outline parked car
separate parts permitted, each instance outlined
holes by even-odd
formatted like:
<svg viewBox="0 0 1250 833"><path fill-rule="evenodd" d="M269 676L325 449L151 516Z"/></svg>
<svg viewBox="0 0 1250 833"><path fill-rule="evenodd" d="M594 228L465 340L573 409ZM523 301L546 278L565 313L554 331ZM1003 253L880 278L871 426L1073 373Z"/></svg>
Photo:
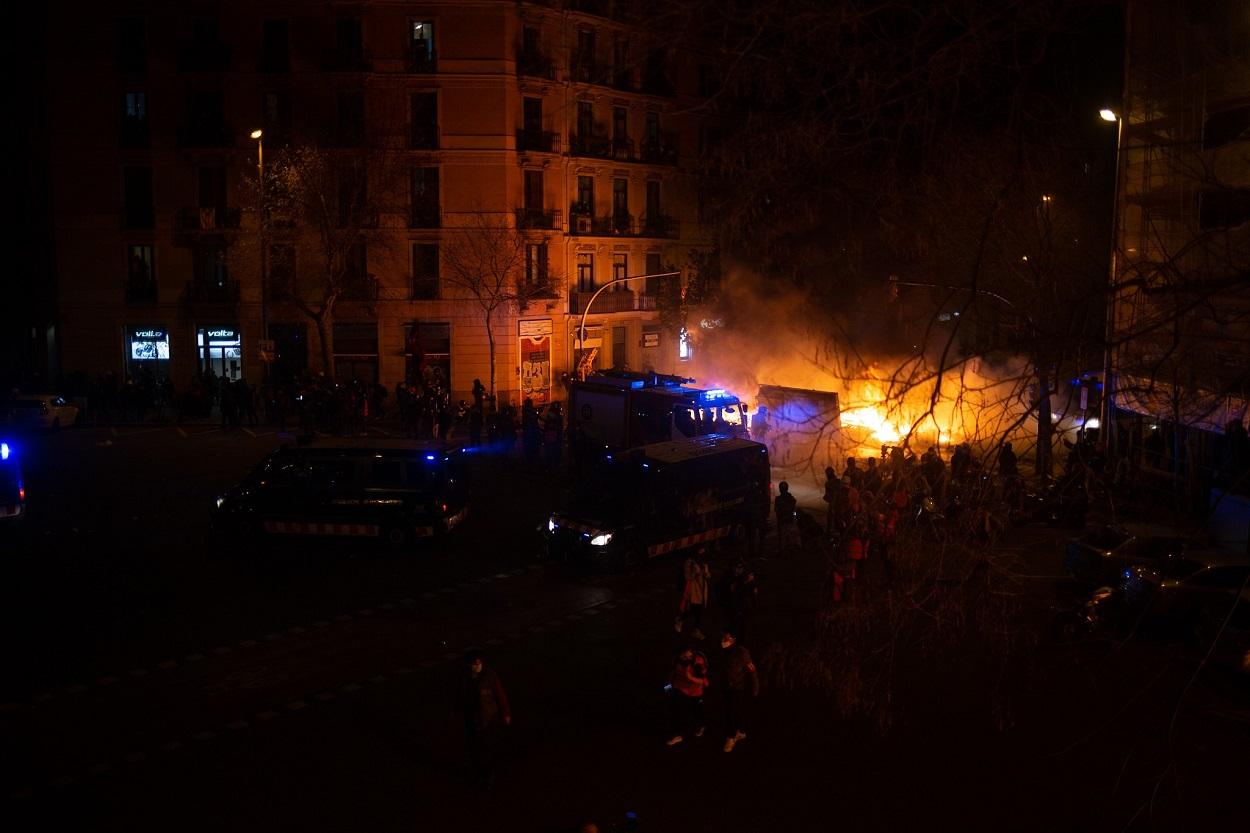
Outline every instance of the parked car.
<svg viewBox="0 0 1250 833"><path fill-rule="evenodd" d="M1099 526L1068 542L1064 562L1066 571L1083 586L1118 585L1124 569L1139 564L1152 563L1171 555L1184 552L1188 538L1179 532L1164 527L1144 526L1125 527L1115 526Z"/></svg>
<svg viewBox="0 0 1250 833"><path fill-rule="evenodd" d="M80 414L78 407L68 402L64 397L54 394L21 394L0 403L0 422L18 428L49 430L56 430L78 424Z"/></svg>
<svg viewBox="0 0 1250 833"><path fill-rule="evenodd" d="M1248 604L1247 585L1250 580L1250 557L1219 549L1187 551L1165 557L1151 564L1131 566L1124 570L1121 586L1126 607L1145 621L1213 636L1226 621L1235 629L1246 625L1246 611L1241 609Z"/></svg>

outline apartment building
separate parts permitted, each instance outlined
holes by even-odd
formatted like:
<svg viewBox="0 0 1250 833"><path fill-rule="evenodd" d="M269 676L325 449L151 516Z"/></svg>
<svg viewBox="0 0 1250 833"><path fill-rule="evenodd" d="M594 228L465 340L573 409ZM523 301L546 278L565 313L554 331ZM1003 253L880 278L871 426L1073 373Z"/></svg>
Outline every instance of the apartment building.
<svg viewBox="0 0 1250 833"><path fill-rule="evenodd" d="M498 392L505 397L561 398L561 378L584 354L596 366L679 370L679 338L659 325L660 280L614 284L597 297L580 344L575 330L594 293L612 279L686 268L690 251L710 249L693 163L701 142L698 58L658 34L642 2L239 2L67 4L75 25L56 28L49 44L52 180L61 372L171 375L177 386L207 367L222 377L288 377L306 368L388 385L438 367L457 397L466 397L475 378L489 380L489 342L483 307L448 272L448 250L482 227L505 229L525 254L513 280L543 289L498 309L491 321ZM352 278L319 328L316 317L327 250L307 242L318 235L261 198L261 151L271 173L284 153L300 147L365 163L333 168L323 188L353 240L331 258ZM364 220L347 221L348 167L361 190L377 195Z"/></svg>
<svg viewBox="0 0 1250 833"><path fill-rule="evenodd" d="M1148 466L1192 485L1219 468L1226 450L1221 439L1230 421L1246 421L1250 392L1250 16L1244 3L1135 0L1127 4L1125 94L1119 118L1119 159L1115 248L1112 272L1115 291L1109 323L1112 345L1111 364L1119 442L1140 450L1150 437Z"/></svg>

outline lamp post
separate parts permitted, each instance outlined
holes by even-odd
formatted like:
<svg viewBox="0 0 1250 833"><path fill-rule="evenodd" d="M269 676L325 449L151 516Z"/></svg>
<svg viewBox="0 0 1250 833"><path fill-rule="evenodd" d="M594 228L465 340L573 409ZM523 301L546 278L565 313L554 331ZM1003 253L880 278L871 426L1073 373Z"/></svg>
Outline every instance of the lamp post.
<svg viewBox="0 0 1250 833"><path fill-rule="evenodd" d="M1123 129L1123 116L1110 109L1104 107L1099 114L1102 120L1117 123L1116 139L1115 174L1112 213L1110 270L1106 303L1103 366L1103 395L1101 399L1100 429L1109 453L1114 453L1115 440L1113 399L1115 390L1112 343L1115 337L1115 316L1116 288L1118 280L1118 208L1120 188L1120 171Z"/></svg>
<svg viewBox="0 0 1250 833"><path fill-rule="evenodd" d="M258 154L258 178L260 197L259 235L260 243L260 274L262 345L263 384L266 409L272 400L272 392L270 388L269 357L266 350L269 346L268 309L267 231L267 212L263 152L263 130L257 129L250 132L250 137L257 142Z"/></svg>
<svg viewBox="0 0 1250 833"><path fill-rule="evenodd" d="M605 283L594 292L584 308L581 318L581 322L577 332L576 344L579 352L583 349L585 337L587 316L592 305L599 295L610 286L631 281L653 278L675 277L681 274L676 271L638 275L612 279ZM585 374L581 369L579 359L578 375L580 380L585 381Z"/></svg>

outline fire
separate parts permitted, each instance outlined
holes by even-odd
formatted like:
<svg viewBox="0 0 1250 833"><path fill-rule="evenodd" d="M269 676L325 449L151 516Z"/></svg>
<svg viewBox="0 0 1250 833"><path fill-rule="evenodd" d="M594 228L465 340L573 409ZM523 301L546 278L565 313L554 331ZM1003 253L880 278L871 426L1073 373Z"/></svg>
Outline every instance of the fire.
<svg viewBox="0 0 1250 833"><path fill-rule="evenodd" d="M842 424L861 427L869 429L875 439L883 443L892 443L901 440L901 433L896 425L889 422L880 408L872 406L864 406L843 411L840 416Z"/></svg>

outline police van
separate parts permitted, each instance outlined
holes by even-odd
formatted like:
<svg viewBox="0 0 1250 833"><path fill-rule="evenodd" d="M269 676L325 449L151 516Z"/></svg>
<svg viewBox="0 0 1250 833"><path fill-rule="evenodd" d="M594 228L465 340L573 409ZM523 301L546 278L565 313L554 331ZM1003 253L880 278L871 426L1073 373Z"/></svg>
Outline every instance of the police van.
<svg viewBox="0 0 1250 833"><path fill-rule="evenodd" d="M632 566L660 556L729 538L745 527L763 528L767 521L771 495L770 470L767 447L759 443L727 435L708 435L687 439L656 443L602 457L592 475L579 485L565 508L551 515L547 522L548 555L558 560L592 559Z"/></svg>
<svg viewBox="0 0 1250 833"><path fill-rule="evenodd" d="M212 520L215 531L246 537L315 535L372 538L396 547L448 533L467 516L467 500L459 449L404 441L370 441L366 444L329 440L302 446L285 446L273 452L237 486L217 498Z"/></svg>

